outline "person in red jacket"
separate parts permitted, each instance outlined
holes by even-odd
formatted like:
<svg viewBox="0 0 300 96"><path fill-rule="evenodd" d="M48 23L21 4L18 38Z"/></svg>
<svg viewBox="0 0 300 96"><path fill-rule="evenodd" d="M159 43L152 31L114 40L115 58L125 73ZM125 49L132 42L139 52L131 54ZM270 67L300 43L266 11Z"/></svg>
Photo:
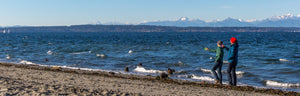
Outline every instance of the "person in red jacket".
<svg viewBox="0 0 300 96"><path fill-rule="evenodd" d="M237 79L236 78L236 68L238 61L238 50L239 46L237 42L237 39L234 37L233 36L230 40L231 44L230 48L226 48L225 46L225 48L228 52L228 60L229 64L228 65L227 72L229 84L230 85L236 86Z"/></svg>

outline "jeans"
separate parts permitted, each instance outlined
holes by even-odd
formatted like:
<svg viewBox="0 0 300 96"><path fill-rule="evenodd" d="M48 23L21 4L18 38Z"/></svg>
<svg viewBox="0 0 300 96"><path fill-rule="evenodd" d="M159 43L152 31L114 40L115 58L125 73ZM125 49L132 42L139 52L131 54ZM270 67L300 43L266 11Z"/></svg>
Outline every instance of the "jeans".
<svg viewBox="0 0 300 96"><path fill-rule="evenodd" d="M235 62L230 62L228 65L227 71L228 79L230 85L236 86L237 79L236 78L236 67L237 63Z"/></svg>
<svg viewBox="0 0 300 96"><path fill-rule="evenodd" d="M221 85L222 83L222 75L221 71L223 63L224 62L216 62L211 70L216 80L220 81ZM215 70L217 69L218 67L217 73L216 72ZM218 73L218 76L217 74Z"/></svg>

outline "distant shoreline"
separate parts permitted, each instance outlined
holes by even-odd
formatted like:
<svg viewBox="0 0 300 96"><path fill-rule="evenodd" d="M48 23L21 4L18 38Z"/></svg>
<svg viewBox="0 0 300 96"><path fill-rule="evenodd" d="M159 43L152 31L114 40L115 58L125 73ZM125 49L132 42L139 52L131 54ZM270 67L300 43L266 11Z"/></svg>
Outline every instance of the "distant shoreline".
<svg viewBox="0 0 300 96"><path fill-rule="evenodd" d="M288 91L284 91L277 89L262 89L256 88L249 86L233 86L223 85L225 86L211 84L206 82L198 82L186 81L171 79L159 79L154 76L147 76L117 73L113 72L91 71L74 69L70 69L58 67L43 66L35 65L18 64L8 63L0 63L0 72L3 72L0 76L0 82L8 82L1 86L0 87L1 91L0 92L2 94L14 94L16 93L20 95L39 95L43 94L50 95L60 95L58 94L75 95L92 94L97 95L102 94L133 95L173 95L177 94L202 95L252 95L288 95L295 96L300 94L299 92ZM10 90L15 88L20 88L22 89L16 89L16 91ZM22 88L24 86L27 88Z"/></svg>
<svg viewBox="0 0 300 96"><path fill-rule="evenodd" d="M14 32L300 32L300 28L298 27L182 27L166 26L162 26L142 25L72 25L70 26L36 26L16 27L0 27L0 33L5 31L7 32L8 30L13 33Z"/></svg>

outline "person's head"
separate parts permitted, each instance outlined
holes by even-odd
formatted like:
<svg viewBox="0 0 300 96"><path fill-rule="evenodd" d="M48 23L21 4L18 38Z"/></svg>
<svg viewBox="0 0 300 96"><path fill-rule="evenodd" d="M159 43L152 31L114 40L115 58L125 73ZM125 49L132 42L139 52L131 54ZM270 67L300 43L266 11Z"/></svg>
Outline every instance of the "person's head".
<svg viewBox="0 0 300 96"><path fill-rule="evenodd" d="M223 43L220 39L217 43L217 46L221 47L219 46L223 45Z"/></svg>
<svg viewBox="0 0 300 96"><path fill-rule="evenodd" d="M233 36L230 40L231 44L235 44L237 41L238 40L234 37Z"/></svg>

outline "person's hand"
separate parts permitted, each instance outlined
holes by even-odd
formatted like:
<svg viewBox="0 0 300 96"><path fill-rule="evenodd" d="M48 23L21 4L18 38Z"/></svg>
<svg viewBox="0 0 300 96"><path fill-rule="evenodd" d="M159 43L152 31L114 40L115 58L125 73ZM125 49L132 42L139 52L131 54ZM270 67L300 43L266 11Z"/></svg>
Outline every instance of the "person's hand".
<svg viewBox="0 0 300 96"><path fill-rule="evenodd" d="M226 45L221 45L222 48L226 47L224 46Z"/></svg>
<svg viewBox="0 0 300 96"><path fill-rule="evenodd" d="M207 48L204 49L207 51L209 51L209 49Z"/></svg>

